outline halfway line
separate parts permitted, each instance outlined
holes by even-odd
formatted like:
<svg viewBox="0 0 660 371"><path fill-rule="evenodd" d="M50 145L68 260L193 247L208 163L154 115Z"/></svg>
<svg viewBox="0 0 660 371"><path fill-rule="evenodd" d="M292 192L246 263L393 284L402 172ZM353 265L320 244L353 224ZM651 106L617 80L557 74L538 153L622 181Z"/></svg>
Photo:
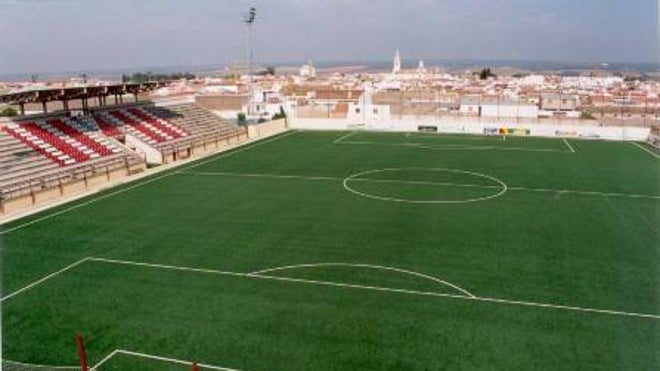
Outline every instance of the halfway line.
<svg viewBox="0 0 660 371"><path fill-rule="evenodd" d="M88 201L81 203L72 206L16 226L11 228L0 231L0 235L8 234L16 230L24 228L31 225L57 216L102 200L128 191L170 176L177 173L177 171L171 171L167 173L132 185L104 195L93 198ZM217 155L211 155L212 158L187 166L184 164L180 165L182 168L189 169L205 164L209 162L218 160L252 148L287 136L297 132L291 131L285 134L276 136L265 140L247 143L236 147L237 149L221 153Z"/></svg>
<svg viewBox="0 0 660 371"><path fill-rule="evenodd" d="M343 181L345 178L340 177L320 176L287 175L285 174L249 173L221 172L197 172L179 171L178 174L210 176L229 176L263 178L286 179L317 180ZM588 191L561 189L539 188L519 187L508 187L508 190L520 191L573 194L612 197L642 198L651 199L660 199L660 195L631 194L612 192L592 191ZM444 182L410 181L391 179L378 179L354 178L349 181L360 182L385 183L393 183L431 185L454 187L482 188L486 189L501 188L499 185L491 185L469 184Z"/></svg>

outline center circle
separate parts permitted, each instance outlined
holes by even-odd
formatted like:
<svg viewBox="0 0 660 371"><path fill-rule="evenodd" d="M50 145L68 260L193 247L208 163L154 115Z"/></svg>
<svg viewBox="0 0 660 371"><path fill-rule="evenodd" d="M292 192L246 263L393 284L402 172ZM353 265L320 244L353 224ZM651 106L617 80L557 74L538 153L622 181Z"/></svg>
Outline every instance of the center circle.
<svg viewBox="0 0 660 371"><path fill-rule="evenodd" d="M360 196L383 201L411 203L418 204L449 204L466 203L489 200L503 195L507 190L507 185L502 181L494 177L480 173L448 168L411 168L391 168L370 170L350 175L343 180L343 185L345 189L352 193Z"/></svg>

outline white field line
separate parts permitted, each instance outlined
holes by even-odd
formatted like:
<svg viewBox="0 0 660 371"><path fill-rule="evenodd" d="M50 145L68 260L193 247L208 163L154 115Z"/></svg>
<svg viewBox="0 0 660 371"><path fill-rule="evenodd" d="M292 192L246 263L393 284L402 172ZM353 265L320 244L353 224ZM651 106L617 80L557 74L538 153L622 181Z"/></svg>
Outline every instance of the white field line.
<svg viewBox="0 0 660 371"><path fill-rule="evenodd" d="M557 149L532 148L516 147L488 146L475 146L455 144L447 144L441 145L435 144L411 142L407 143L390 143L380 142L358 141L343 141L336 144L351 145L369 145L392 146L401 146L418 148L422 148L442 150L489 150L512 151L544 152L569 153L569 151Z"/></svg>
<svg viewBox="0 0 660 371"><path fill-rule="evenodd" d="M219 156L215 156L206 160L194 163L189 166L185 166L184 169L190 169L198 167L205 164L219 160L250 149L260 146L264 144L269 143L294 134L298 132L294 130L281 134L275 136L267 139L251 143L249 143L243 147L230 152L227 152Z"/></svg>
<svg viewBox="0 0 660 371"><path fill-rule="evenodd" d="M634 145L650 154L654 157L658 159L660 159L660 155L657 154L648 149L641 145L635 142L630 142Z"/></svg>
<svg viewBox="0 0 660 371"><path fill-rule="evenodd" d="M312 176L283 175L275 174L244 173L222 172L194 172L180 171L179 174L197 175L208 176L223 176L250 177L266 178L285 179L293 179L316 180L330 180L343 181L344 178L338 177Z"/></svg>
<svg viewBox="0 0 660 371"><path fill-rule="evenodd" d="M573 148L567 140L566 138L562 138L562 139L565 144L570 150L572 153L576 153L575 149Z"/></svg>
<svg viewBox="0 0 660 371"><path fill-rule="evenodd" d="M358 131L353 131L338 138L332 141L334 142L331 143L338 143L345 139L354 135L358 133Z"/></svg>
<svg viewBox="0 0 660 371"><path fill-rule="evenodd" d="M1 359L2 364L7 363L7 364L19 366L15 368L27 370L39 369L42 368L51 370L55 369L68 370L80 370L80 366L57 366L43 365L27 363L14 361L6 359ZM0 364L0 370L2 367Z"/></svg>
<svg viewBox="0 0 660 371"><path fill-rule="evenodd" d="M116 350L114 355L119 354L150 359L155 360L166 362L191 366L193 365L193 362L172 358L154 355L138 352L123 350ZM217 366L201 363L197 363L200 369L209 369L223 371L240 371L237 369L229 368Z"/></svg>
<svg viewBox="0 0 660 371"><path fill-rule="evenodd" d="M351 175L342 182L343 188L350 192L363 197L384 201L399 202L415 204L456 204L483 201L499 197L506 193L508 186L501 180L488 175L456 169L440 168L387 168L383 169L377 169L365 171ZM380 172L393 171L403 170L415 170L438 171L465 174L487 179L492 182L499 184L500 187L498 192L490 195L460 200L412 200L400 198L379 196L366 193L353 188L348 184L354 179L364 179L369 182L372 179L364 178L358 178L361 176ZM424 184L438 186L447 186L447 183L422 182L423 181L415 182L413 180L414 184ZM399 181L401 185L407 181ZM382 182L380 179L373 182ZM472 183L466 186L474 186ZM452 185L456 183L448 183Z"/></svg>
<svg viewBox="0 0 660 371"><path fill-rule="evenodd" d="M401 180L379 179L357 178L350 178L349 182L381 183L395 183L411 185L424 185L439 186L475 188L492 189L500 189L504 187L501 185L487 185L464 183L441 182L421 181L409 181Z"/></svg>
<svg viewBox="0 0 660 371"><path fill-rule="evenodd" d="M105 357L99 362L95 365L90 368L93 371L97 371L99 367L110 359L120 351L117 349L113 351Z"/></svg>
<svg viewBox="0 0 660 371"><path fill-rule="evenodd" d="M63 268L40 279L32 283L5 296L0 299L0 303L34 287L46 281L67 271L89 260L89 258L83 258Z"/></svg>
<svg viewBox="0 0 660 371"><path fill-rule="evenodd" d="M210 172L192 172L182 171L178 174L213 176L228 176L264 178L285 179L318 180L342 181L346 178L337 177L292 175L259 173ZM589 191L562 189L540 188L518 187L508 187L507 190L551 193L572 194L611 197L643 198L650 199L660 199L660 195L632 194L596 191ZM484 188L484 189L501 188L501 185L487 185L455 183L428 182L424 181L412 181L381 179L371 179L357 178L349 181L363 182L386 183L421 184L444 186Z"/></svg>
<svg viewBox="0 0 660 371"><path fill-rule="evenodd" d="M473 297L477 297L465 289L446 281L438 278L413 271L397 268L377 265L367 264L343 263L316 263L314 264L303 264L284 266L266 269L258 271L252 272L249 274L258 275L270 272L301 268L316 267L351 267L375 269L380 270L391 271L405 274L415 276L451 287L452 288L463 293L468 296Z"/></svg>
<svg viewBox="0 0 660 371"><path fill-rule="evenodd" d="M361 285L340 283L335 282L272 276L248 273L228 272L209 269L204 269L138 262L90 257L89 260L115 264L171 270L214 274L238 277L242 277L286 282L290 282L365 290L437 297L503 304L553 309L571 311L643 318L648 318L656 320L660 320L660 314L650 314L602 309L543 303L483 297L471 297L471 296L430 292Z"/></svg>
<svg viewBox="0 0 660 371"><path fill-rule="evenodd" d="M495 142L502 142L502 135L490 135L468 134L454 134L442 133L444 134L435 133L413 132L411 136L413 138L430 138L435 137L443 139L460 140L481 140ZM509 139L516 139L524 140L526 137L512 136L508 136Z"/></svg>
<svg viewBox="0 0 660 371"><path fill-rule="evenodd" d="M175 173L169 173L138 183L104 195L93 198L88 201L80 203L53 213L48 214L44 216L19 225L6 229L0 231L0 235L8 234L12 232L57 216L63 214L67 213L76 209L81 208L93 203L106 199L131 190L167 177L172 175Z"/></svg>
<svg viewBox="0 0 660 371"><path fill-rule="evenodd" d="M174 171L165 174L121 189L92 199L44 216L16 226L11 228L5 229L0 231L0 235L8 234L12 232L57 216L88 205L142 186L178 173ZM190 169L214 161L228 157L241 152L290 135L297 132L292 131L285 134L273 137L266 140L248 143L244 146L232 151L226 152L217 156L212 156L212 158L193 164L190 166L183 166L184 169Z"/></svg>
<svg viewBox="0 0 660 371"><path fill-rule="evenodd" d="M618 193L595 191L564 190L560 189L550 189L519 187L509 187L509 190L523 191L536 192L559 193L600 196L609 197L641 198L652 199L660 199L660 195L633 194Z"/></svg>

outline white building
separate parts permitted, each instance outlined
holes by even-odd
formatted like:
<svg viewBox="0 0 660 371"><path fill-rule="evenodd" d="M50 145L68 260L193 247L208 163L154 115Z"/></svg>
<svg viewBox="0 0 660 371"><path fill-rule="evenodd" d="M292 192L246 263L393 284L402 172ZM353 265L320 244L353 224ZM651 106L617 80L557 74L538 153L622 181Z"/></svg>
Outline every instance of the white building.
<svg viewBox="0 0 660 371"><path fill-rule="evenodd" d="M397 48L393 61L393 65L392 74L396 74L400 72L401 70L401 59L399 50Z"/></svg>
<svg viewBox="0 0 660 371"><path fill-rule="evenodd" d="M539 110L538 106L529 104L505 103L500 104L481 104L481 117L508 118L531 118L536 119L539 115Z"/></svg>
<svg viewBox="0 0 660 371"><path fill-rule="evenodd" d="M316 70L314 66L313 67L313 63L310 59L306 65L301 66L299 73L300 77L307 78L315 78L316 76Z"/></svg>
<svg viewBox="0 0 660 371"><path fill-rule="evenodd" d="M481 101L480 96L476 95L467 95L465 96L461 96L460 101L459 113L462 115L473 116L479 116L481 111L480 112L480 107Z"/></svg>
<svg viewBox="0 0 660 371"><path fill-rule="evenodd" d="M359 103L349 103L348 107L347 118L348 120L361 123L375 121L390 120L390 105L383 105L365 104L361 102Z"/></svg>

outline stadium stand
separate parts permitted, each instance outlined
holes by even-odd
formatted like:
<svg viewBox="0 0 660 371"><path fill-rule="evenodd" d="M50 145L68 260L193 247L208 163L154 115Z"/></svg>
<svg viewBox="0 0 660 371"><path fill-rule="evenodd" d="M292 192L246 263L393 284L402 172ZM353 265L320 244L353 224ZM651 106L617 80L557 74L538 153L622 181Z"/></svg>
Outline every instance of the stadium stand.
<svg viewBox="0 0 660 371"><path fill-rule="evenodd" d="M93 188L106 182L146 170L148 157L145 151L160 154L158 163L166 163L208 152L230 143L237 143L248 138L247 129L225 120L193 104L184 104L168 107L155 106L147 104L129 104L120 106L102 107L89 110L89 114L74 116L62 112L25 118L19 121L6 120L0 124L0 213L6 213L38 204L42 201Z"/></svg>
<svg viewBox="0 0 660 371"><path fill-rule="evenodd" d="M245 128L239 127L234 123L221 119L212 113L194 104L184 104L169 107L145 106L142 108L149 114L184 130L190 134L159 146L162 152L168 152L182 147L191 146L197 143L208 141L224 140L228 138L247 136Z"/></svg>

